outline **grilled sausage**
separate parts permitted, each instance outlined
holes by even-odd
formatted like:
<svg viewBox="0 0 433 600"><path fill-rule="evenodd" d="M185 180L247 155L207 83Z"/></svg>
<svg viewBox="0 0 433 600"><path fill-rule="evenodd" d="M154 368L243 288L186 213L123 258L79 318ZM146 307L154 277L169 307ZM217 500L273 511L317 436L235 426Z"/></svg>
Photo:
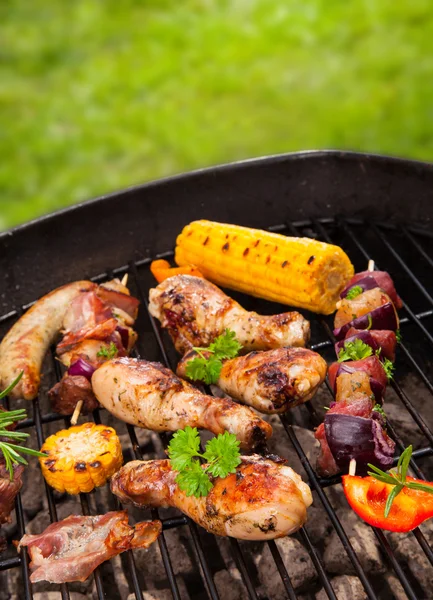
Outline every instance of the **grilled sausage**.
<svg viewBox="0 0 433 600"><path fill-rule="evenodd" d="M9 395L14 399L23 398L31 401L37 396L39 388L42 363L48 349L61 330L64 316L71 302L81 293L93 289L97 285L89 281L78 281L63 286L42 297L16 322L0 344L0 386L3 391L23 372L22 378Z"/></svg>

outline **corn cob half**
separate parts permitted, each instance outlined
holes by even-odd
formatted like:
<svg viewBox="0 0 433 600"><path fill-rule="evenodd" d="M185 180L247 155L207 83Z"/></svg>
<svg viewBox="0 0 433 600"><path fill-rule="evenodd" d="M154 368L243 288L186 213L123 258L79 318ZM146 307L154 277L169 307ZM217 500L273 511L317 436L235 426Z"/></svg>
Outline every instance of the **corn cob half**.
<svg viewBox="0 0 433 600"><path fill-rule="evenodd" d="M307 238L289 237L274 233L238 226L202 220L193 222L186 226L178 237L176 242L175 261L180 266L194 264L207 279L220 285L265 299L325 314L330 314L335 311L340 292L354 274L354 268L345 252L340 247Z"/></svg>
<svg viewBox="0 0 433 600"><path fill-rule="evenodd" d="M112 476L122 465L123 459L120 441L114 429L107 426L89 423L64 429L46 439L41 450L48 455L39 459L43 475L48 484L58 491L73 494L90 491L105 484L108 478Z"/></svg>

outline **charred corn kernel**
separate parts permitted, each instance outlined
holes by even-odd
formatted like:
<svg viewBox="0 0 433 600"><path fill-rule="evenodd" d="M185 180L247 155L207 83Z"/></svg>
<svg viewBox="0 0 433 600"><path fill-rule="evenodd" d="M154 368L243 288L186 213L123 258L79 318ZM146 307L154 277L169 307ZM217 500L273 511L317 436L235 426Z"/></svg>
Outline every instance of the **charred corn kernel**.
<svg viewBox="0 0 433 600"><path fill-rule="evenodd" d="M46 439L41 450L48 455L39 459L43 475L48 484L58 491L73 494L90 491L105 484L107 480L122 466L123 459L120 441L114 429L107 426L89 423L64 429Z"/></svg>
<svg viewBox="0 0 433 600"><path fill-rule="evenodd" d="M354 273L354 268L345 252L337 246L306 238L287 237L283 235L232 225L201 220L193 222L186 226L177 238L175 256L176 263L181 266L189 264L195 264L204 277L217 284L258 297L325 314L333 313L341 291Z"/></svg>
<svg viewBox="0 0 433 600"><path fill-rule="evenodd" d="M180 267L171 267L168 261L160 259L162 260L156 260L151 263L150 269L157 282L160 283L166 279L175 275L184 274L192 275L199 277L203 277L200 271L193 265L187 265Z"/></svg>

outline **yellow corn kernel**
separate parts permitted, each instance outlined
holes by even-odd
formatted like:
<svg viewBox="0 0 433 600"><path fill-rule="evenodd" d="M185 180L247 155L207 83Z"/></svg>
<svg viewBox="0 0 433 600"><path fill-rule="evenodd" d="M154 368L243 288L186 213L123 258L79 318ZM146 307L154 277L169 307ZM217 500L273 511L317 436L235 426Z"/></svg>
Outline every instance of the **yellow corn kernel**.
<svg viewBox="0 0 433 600"><path fill-rule="evenodd" d="M47 456L39 458L43 475L48 484L58 491L73 494L92 491L96 487L100 487L123 465L123 459L120 441L114 429L107 426L89 423L64 429L46 439L41 449Z"/></svg>
<svg viewBox="0 0 433 600"><path fill-rule="evenodd" d="M354 273L354 268L345 252L337 246L306 238L289 237L279 234L238 226L201 220L193 222L186 226L178 237L176 243L175 260L179 266L194 264L206 278L219 285L269 300L325 314L334 313L340 293Z"/></svg>

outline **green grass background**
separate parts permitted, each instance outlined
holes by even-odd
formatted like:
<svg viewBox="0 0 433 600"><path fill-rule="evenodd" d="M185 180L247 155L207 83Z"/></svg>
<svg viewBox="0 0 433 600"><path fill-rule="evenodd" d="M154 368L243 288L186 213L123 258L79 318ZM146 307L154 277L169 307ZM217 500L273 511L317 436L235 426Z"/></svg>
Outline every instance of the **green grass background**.
<svg viewBox="0 0 433 600"><path fill-rule="evenodd" d="M433 160L433 3L429 0L172 0L72 0L4 0L0 4L0 225L3 229L58 208L125 186L203 166L272 153L315 148L338 148L362 150Z"/></svg>

